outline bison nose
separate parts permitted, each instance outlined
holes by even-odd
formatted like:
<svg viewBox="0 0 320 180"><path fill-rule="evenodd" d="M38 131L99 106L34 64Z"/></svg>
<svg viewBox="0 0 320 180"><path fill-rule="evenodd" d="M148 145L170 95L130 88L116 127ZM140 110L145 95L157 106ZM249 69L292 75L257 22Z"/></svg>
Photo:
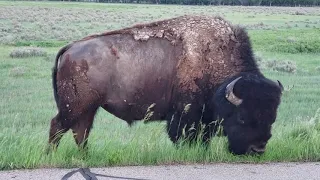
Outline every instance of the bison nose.
<svg viewBox="0 0 320 180"><path fill-rule="evenodd" d="M255 153L259 154L263 154L265 151L266 143L263 143L259 145L254 145L250 146L249 151L251 153L257 154Z"/></svg>

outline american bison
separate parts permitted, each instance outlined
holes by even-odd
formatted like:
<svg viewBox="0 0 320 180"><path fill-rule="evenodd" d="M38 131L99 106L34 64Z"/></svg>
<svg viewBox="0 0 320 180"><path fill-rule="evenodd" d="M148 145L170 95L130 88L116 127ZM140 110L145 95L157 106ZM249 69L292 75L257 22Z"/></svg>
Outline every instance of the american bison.
<svg viewBox="0 0 320 180"><path fill-rule="evenodd" d="M271 126L275 121L283 87L279 81L275 82L268 79L261 73L255 61L251 48L249 37L244 29L233 25L219 17L193 16L183 16L175 18L139 25L119 30L93 35L72 43L62 48L57 54L52 74L54 94L58 109L58 113L51 121L51 126L49 134L49 144L57 147L63 134L71 128L76 142L81 147L85 147L96 112L100 107L131 124L135 121L143 119L152 120L167 120L167 132L171 140L175 143L181 139L190 142L199 138L205 145L215 135L219 125L223 127L223 134L227 136L229 143L229 150L235 154L258 153L264 153L266 145L271 136Z"/></svg>

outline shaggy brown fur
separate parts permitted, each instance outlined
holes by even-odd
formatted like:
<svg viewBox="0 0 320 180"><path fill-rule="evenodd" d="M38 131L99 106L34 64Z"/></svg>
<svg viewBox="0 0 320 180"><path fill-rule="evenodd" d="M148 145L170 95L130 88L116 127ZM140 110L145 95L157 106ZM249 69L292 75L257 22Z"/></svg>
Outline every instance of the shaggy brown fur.
<svg viewBox="0 0 320 180"><path fill-rule="evenodd" d="M246 32L240 27L231 25L229 22L220 17L194 16L181 16L181 17L145 24L141 24L131 27L123 29L90 36L79 41L85 41L89 39L116 34L131 34L135 40L146 41L151 38L154 37L167 39L173 45L181 40L183 44L183 53L178 62L178 73L179 83L182 89L189 91L190 89L194 92L199 90L195 82L196 79L202 79L206 73L211 75L210 82L214 85L220 84L225 78L239 73L245 71L252 71L259 72L254 61L250 55L252 54L249 39Z"/></svg>

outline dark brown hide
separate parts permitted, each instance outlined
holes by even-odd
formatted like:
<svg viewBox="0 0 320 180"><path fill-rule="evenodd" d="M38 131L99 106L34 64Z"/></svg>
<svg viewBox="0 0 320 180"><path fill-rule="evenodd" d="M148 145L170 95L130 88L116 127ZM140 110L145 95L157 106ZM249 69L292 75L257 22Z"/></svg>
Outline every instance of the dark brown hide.
<svg viewBox="0 0 320 180"><path fill-rule="evenodd" d="M182 125L191 124L193 119L206 119L212 121L213 107L208 100L212 98L215 89L228 78L237 75L242 72L254 73L262 76L253 59L249 39L243 29L235 27L219 17L183 16L177 18L135 26L124 29L91 36L75 42L61 49L57 56L56 65L53 71L53 84L59 113L52 121L49 142L57 145L61 136L55 136L57 132L65 132L71 128L75 134L76 142L80 145L88 136L95 113L100 106L109 112L131 124L135 120L144 119L149 108L148 119L180 120ZM182 127L174 127L174 133L170 128L170 124L168 130L171 140L176 142L182 134ZM185 108L189 104L191 105L187 112Z"/></svg>

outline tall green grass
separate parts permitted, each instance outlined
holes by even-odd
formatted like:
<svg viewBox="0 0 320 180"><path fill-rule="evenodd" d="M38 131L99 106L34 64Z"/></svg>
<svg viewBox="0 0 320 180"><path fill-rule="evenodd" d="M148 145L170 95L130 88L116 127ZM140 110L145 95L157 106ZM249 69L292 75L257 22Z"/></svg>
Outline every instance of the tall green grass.
<svg viewBox="0 0 320 180"><path fill-rule="evenodd" d="M280 30L260 31L262 30L251 31L250 35L254 45L258 51L264 51L284 53L289 53L293 54L302 53L320 53L320 28L312 28L308 29L298 29L287 31L289 30Z"/></svg>
<svg viewBox="0 0 320 180"><path fill-rule="evenodd" d="M65 135L57 151L49 155L44 154L47 143L50 120L56 114L56 109L51 86L51 70L54 60L54 55L58 50L61 42L57 39L50 39L42 41L25 41L21 39L16 40L21 43L10 46L0 45L0 160L0 170L9 169L49 167L87 167L127 165L166 164L180 163L185 164L189 163L238 162L250 162L254 163L286 161L320 161L320 155L320 73L317 69L319 65L318 38L319 30L311 27L303 30L298 27L283 31L280 27L276 30L249 30L255 53L264 61L285 61L290 60L296 64L296 72L290 73L265 68L263 71L268 78L280 80L285 88L276 123L273 126L273 136L268 144L266 153L261 156L234 156L227 151L227 141L225 137L214 137L208 151L199 145L176 148L170 141L165 132L165 124L157 122L145 124L138 122L130 127L123 121L101 110L97 114L92 132L89 139L89 151L87 155L78 150L70 132ZM10 54L17 46L29 45L42 46L49 56L43 57L10 58ZM234 17L231 21L251 21L258 24L262 19L248 17L246 8L238 12L244 19L238 19ZM275 19L281 21L284 16L290 17L290 13L268 16L273 20L265 25L273 24ZM308 45L308 50L296 51L297 47L304 43ZM80 12L83 5L71 4L77 8L71 9ZM200 12L213 11L210 7L195 10ZM169 6L178 12L182 9L178 6ZM150 11L150 8L142 9L142 14ZM0 2L0 6L7 3ZM24 6L31 6L27 2ZM176 15L172 12L168 16ZM306 7L306 12L310 11ZM267 14L272 14L266 10Z"/></svg>

